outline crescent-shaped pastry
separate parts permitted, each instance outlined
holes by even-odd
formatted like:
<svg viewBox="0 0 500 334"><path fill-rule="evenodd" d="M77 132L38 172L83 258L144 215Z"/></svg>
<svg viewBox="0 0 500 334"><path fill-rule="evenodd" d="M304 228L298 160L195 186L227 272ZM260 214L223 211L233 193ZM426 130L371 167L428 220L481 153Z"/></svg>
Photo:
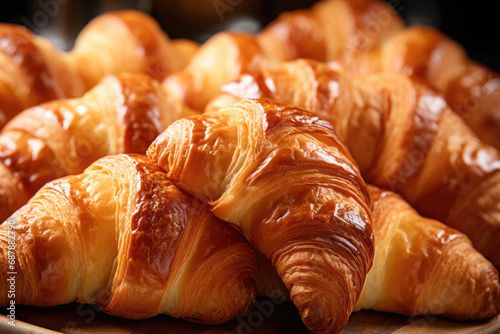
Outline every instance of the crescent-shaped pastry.
<svg viewBox="0 0 500 334"><path fill-rule="evenodd" d="M218 324L248 313L255 297L256 261L254 252L245 240L227 224L217 219L202 205L176 187L163 172L143 155L120 155L106 157L94 163L81 174L65 177L47 184L25 205L0 226L0 305L9 305L13 297L9 294L11 276L15 278L15 304L50 306L73 302L96 303L107 313L133 319L144 319L161 313L207 324Z"/></svg>
<svg viewBox="0 0 500 334"><path fill-rule="evenodd" d="M380 187L398 192L423 215L435 218L454 228L463 232L471 239L475 247L498 267L500 266L500 153L495 149L481 142L459 117L450 109L440 94L418 81L396 72L386 72L354 78L344 72L330 68L325 64L310 60L300 60L283 64L273 69L265 70L253 76L247 75L223 87L223 95L208 106L207 110L216 110L243 98L271 98L310 110L331 123L341 135L367 181Z"/></svg>
<svg viewBox="0 0 500 334"><path fill-rule="evenodd" d="M370 224L369 203L365 185L357 167L339 136L329 123L304 110L265 99L261 100L246 100L218 112L189 117L175 122L155 140L148 150L148 156L160 166L177 185L195 197L209 204L214 214L238 228L252 244L269 259L290 292L290 297L297 307L305 324L312 332L321 333L338 332L344 327L358 297L373 256L373 236Z"/></svg>
<svg viewBox="0 0 500 334"><path fill-rule="evenodd" d="M26 203L31 196L47 182L63 176L80 173L93 162L106 155L122 153L145 153L148 146L168 125L179 118L193 113L155 80L144 74L125 74L118 76L109 76L82 97L77 99L51 101L23 111L8 123L0 134L0 220L4 220L17 209Z"/></svg>

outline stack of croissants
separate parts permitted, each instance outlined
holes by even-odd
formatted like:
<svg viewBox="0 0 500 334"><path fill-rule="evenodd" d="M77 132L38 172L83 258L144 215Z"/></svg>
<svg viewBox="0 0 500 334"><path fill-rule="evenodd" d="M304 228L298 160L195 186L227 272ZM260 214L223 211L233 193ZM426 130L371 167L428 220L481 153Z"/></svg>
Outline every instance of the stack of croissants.
<svg viewBox="0 0 500 334"><path fill-rule="evenodd" d="M296 306L305 326L313 333L336 333L343 329L353 311L366 309L410 315L431 314L463 320L496 318L500 310L500 184L500 75L469 59L462 47L432 27L406 25L388 3L376 0L323 0L309 8L284 13L257 34L224 31L215 35L201 45L185 39L169 39L149 15L133 10L103 13L82 29L71 52L58 52L50 42L20 26L0 24L0 221L0 305L10 305L8 273L15 271L16 304L50 306L71 303L95 303L107 314L139 320L163 313L203 324L220 324L249 313L257 296L273 296L278 291ZM15 239L15 270L12 266L11 239Z"/></svg>

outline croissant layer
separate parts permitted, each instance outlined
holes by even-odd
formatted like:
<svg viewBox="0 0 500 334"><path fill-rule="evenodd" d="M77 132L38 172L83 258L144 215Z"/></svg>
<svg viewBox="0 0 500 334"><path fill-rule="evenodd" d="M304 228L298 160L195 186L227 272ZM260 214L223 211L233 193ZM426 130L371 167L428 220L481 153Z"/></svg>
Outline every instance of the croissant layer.
<svg viewBox="0 0 500 334"><path fill-rule="evenodd" d="M494 317L500 313L500 287L498 273L491 263L472 247L470 240L463 234L435 220L422 217L406 202L397 194L369 185L375 242L375 252L374 263L367 276L363 290L353 310L367 309L409 315L439 315L461 320L486 319ZM259 274L258 295L272 297L278 295L286 296L286 289L272 266L265 257L258 256Z"/></svg>

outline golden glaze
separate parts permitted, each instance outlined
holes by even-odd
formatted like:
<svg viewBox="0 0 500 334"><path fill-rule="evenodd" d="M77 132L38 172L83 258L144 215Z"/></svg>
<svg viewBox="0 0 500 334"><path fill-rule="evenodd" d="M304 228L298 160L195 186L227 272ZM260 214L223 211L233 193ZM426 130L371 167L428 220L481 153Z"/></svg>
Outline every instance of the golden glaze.
<svg viewBox="0 0 500 334"><path fill-rule="evenodd" d="M500 267L500 200L500 159L499 152L479 141L458 116L451 111L441 96L417 81L395 72L389 72L354 78L315 61L300 60L283 64L273 69L265 70L253 77L248 75L244 76L237 81L224 86L222 96L209 103L208 110L216 110L245 97L266 97L293 104L312 111L333 124L345 141L367 181L398 192L424 215L433 217L462 232L470 237L475 247L496 265Z"/></svg>
<svg viewBox="0 0 500 334"><path fill-rule="evenodd" d="M79 99L63 100L50 102L25 110L7 124L0 134L0 172L2 176L0 186L0 219L5 219L47 182L62 176L80 173L95 160L109 154L128 153L144 153L151 142L171 123L189 112L154 80L143 74L125 74L117 77L111 76L106 78L97 86Z"/></svg>
<svg viewBox="0 0 500 334"><path fill-rule="evenodd" d="M396 70L422 80L434 88L444 93L445 97L451 108L461 116L464 120L475 132L480 139L493 146L500 149L500 120L497 107L500 100L500 78L498 74L485 67L470 60L465 51L460 45L434 28L422 26L411 26L393 35L384 42L368 51L342 61L345 67L359 75L382 70Z"/></svg>
<svg viewBox="0 0 500 334"><path fill-rule="evenodd" d="M134 319L146 318L161 313L209 324L223 323L236 316L243 316L248 312L255 297L256 261L254 251L239 234L213 216L208 210L173 185L163 172L144 156L134 155L108 156L91 165L83 174L62 178L47 184L25 205L0 227L0 240L2 247L0 254L1 279L0 290L0 305L9 304L7 280L8 264L7 250L9 223L16 236L16 304L47 306L67 303L76 300L83 303L97 303L106 313Z"/></svg>
<svg viewBox="0 0 500 334"><path fill-rule="evenodd" d="M260 252L270 259L287 288L305 323L311 331L321 333L338 332L343 328L357 299L373 255L373 240L366 189L357 167L339 136L330 124L301 109L264 99L260 100L246 100L218 112L185 118L174 123L154 141L148 150L148 156L160 166L175 183L192 195L208 203L216 216L235 225Z"/></svg>

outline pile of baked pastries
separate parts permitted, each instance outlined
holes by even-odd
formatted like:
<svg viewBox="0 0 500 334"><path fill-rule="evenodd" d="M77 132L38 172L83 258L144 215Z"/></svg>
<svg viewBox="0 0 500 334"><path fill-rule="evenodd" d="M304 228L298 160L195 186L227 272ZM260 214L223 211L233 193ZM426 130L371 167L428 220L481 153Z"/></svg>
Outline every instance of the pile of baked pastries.
<svg viewBox="0 0 500 334"><path fill-rule="evenodd" d="M294 304L311 333L341 332L353 310L369 309L410 315L429 314L461 319L489 319L500 313L500 287L497 269L500 265L500 76L468 58L461 46L435 29L422 26L407 27L387 3L378 1L323 0L309 9L286 12L256 35L234 32L219 32L202 45L186 40L170 40L151 17L136 11L107 12L93 20L81 32L72 51L61 54L48 41L19 26L0 24L0 221L0 305L10 305L8 273L15 270L15 304L49 306L74 302L95 303L109 314L138 320L162 313L206 324L220 324L249 312L256 297L270 295L278 289Z"/></svg>

